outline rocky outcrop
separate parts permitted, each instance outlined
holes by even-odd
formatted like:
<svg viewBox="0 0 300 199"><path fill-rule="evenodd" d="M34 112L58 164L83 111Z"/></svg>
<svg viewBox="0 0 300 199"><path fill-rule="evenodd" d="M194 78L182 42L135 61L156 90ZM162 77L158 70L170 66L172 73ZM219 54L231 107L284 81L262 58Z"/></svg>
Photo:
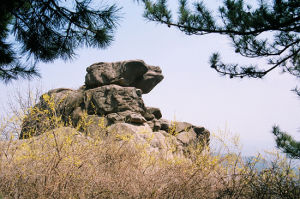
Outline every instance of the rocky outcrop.
<svg viewBox="0 0 300 199"><path fill-rule="evenodd" d="M133 140L143 143L150 140L149 151L167 150L165 153L171 148L176 149L176 153L183 153L188 146L200 143L204 145L209 143L209 131L203 127L197 126L184 122L172 122L162 118L162 114L159 108L151 107L146 107L142 98L142 94L149 93L163 78L161 68L147 65L142 60L134 60L111 63L96 63L87 68L87 72L84 86L77 90L67 89L63 88L51 90L41 96L39 102L26 117L23 122L20 138L27 138L31 136L39 135L51 129L57 128L58 124L63 125L72 125L89 135L100 136L104 137L110 135L114 131L120 134L130 134L134 138Z"/></svg>
<svg viewBox="0 0 300 199"><path fill-rule="evenodd" d="M127 61L111 63L106 63L102 62L94 64L87 68L87 74L85 78L85 84L88 89L92 88L101 87L101 86L114 84L125 87L134 87L142 90L143 94L148 93L163 79L162 70L158 67L146 65L143 60L135 60L133 61Z"/></svg>

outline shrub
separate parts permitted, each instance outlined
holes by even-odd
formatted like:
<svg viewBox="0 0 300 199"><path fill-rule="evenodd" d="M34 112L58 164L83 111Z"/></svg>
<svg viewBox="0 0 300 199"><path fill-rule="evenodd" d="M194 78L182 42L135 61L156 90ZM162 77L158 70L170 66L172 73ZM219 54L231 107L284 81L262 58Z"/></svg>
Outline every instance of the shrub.
<svg viewBox="0 0 300 199"><path fill-rule="evenodd" d="M222 137L215 135L210 139L214 141L210 148L205 148L201 145L191 147L185 157L175 157L171 159L164 159L154 153L146 152L145 147L138 143L132 144L130 137L120 137L117 133L105 139L95 135L86 135L77 130L83 131L92 123L83 117L77 129L69 126L56 115L46 113L51 127L42 134L25 140L17 140L10 136L6 136L6 140L0 142L0 197L9 198L209 198L299 198L300 192L300 178L299 173L295 172L292 163L277 153L271 153L273 160L262 168L257 168L258 164L265 159L260 155L247 161L242 156L238 149L238 140L235 136L229 144ZM10 134L7 129L1 128L6 135ZM104 124L98 124L102 129L106 131ZM0 123L5 127L10 121ZM171 128L169 133L176 134Z"/></svg>

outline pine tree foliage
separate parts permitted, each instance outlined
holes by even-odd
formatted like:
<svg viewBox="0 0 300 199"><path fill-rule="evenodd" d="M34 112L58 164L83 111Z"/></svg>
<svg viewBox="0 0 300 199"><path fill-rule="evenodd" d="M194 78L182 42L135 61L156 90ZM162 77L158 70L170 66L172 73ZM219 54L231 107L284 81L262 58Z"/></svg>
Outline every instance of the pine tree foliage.
<svg viewBox="0 0 300 199"><path fill-rule="evenodd" d="M144 15L146 19L164 24L170 27L175 27L188 35L203 35L212 33L216 33L226 35L230 38L235 48L235 52L245 57L251 58L264 57L268 58L268 62L269 68L265 69L261 67L250 65L241 66L237 64L225 64L221 62L219 53L214 53L210 59L211 67L223 75L228 75L231 77L244 77L261 78L274 69L280 67L284 72L288 72L299 78L300 74L299 48L300 42L299 32L300 30L300 2L297 0L276 0L272 3L260 0L258 7L254 9L252 6L248 5L242 0L224 0L224 4L218 8L220 18L213 17L212 13L205 5L203 1L197 2L193 4L193 8L191 10L187 0L179 0L178 17L176 21L173 19L171 10L169 9L167 0L142 0L145 6L145 11ZM265 32L269 34L264 38Z"/></svg>
<svg viewBox="0 0 300 199"><path fill-rule="evenodd" d="M7 81L21 77L29 77L39 75L35 64L40 61L45 62L50 62L56 59L60 58L64 60L71 59L75 54L75 49L82 46L102 48L108 47L113 39L113 34L117 24L119 8L114 4L109 6L97 4L91 0L76 0L72 1L52 0L2 0L0 8L0 80L7 82ZM96 6L98 9L91 8Z"/></svg>
<svg viewBox="0 0 300 199"><path fill-rule="evenodd" d="M243 0L224 0L222 5L218 9L218 17L214 16L210 10L205 6L204 1L193 2L193 6L190 5L188 0L178 0L178 18L175 20L170 9L169 9L167 0L140 0L145 7L144 17L149 20L167 25L169 27L174 27L188 35L203 35L215 33L228 36L231 40L236 53L248 58L265 58L267 62L266 66L230 64L226 64L222 62L219 53L213 53L210 59L210 66L222 75L228 75L230 78L239 77L261 78L278 67L283 72L289 73L297 78L300 78L300 11L300 0L275 0L271 1L263 0L259 0L257 5L254 7L248 4ZM280 131L278 127L273 127L273 133L276 137L277 146L292 157L299 158L300 149L300 145L287 134ZM296 88L294 90L300 97L300 90Z"/></svg>
<svg viewBox="0 0 300 199"><path fill-rule="evenodd" d="M298 142L294 139L288 134L286 132L282 132L278 126L274 126L273 129L273 134L274 134L277 147L280 149L290 157L292 158L299 159L300 159L300 142Z"/></svg>

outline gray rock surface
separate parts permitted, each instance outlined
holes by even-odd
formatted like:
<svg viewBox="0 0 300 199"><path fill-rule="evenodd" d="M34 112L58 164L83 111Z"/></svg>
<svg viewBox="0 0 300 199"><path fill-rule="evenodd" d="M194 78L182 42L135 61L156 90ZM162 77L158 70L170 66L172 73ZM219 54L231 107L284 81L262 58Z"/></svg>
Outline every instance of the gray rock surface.
<svg viewBox="0 0 300 199"><path fill-rule="evenodd" d="M187 132L185 131L181 132L175 137L178 139L178 140L186 146L193 144L196 144L197 138L196 140L197 136L196 133L192 131Z"/></svg>
<svg viewBox="0 0 300 199"><path fill-rule="evenodd" d="M118 62L112 63L106 63L102 62L94 64L87 68L87 73L85 79L85 84L88 89L113 84L119 85L125 87L135 87L141 89L143 93L149 93L163 78L161 68L147 65L141 60L131 60L129 61Z"/></svg>
<svg viewBox="0 0 300 199"><path fill-rule="evenodd" d="M140 88L145 94L150 92L159 82L163 80L164 77L163 77L161 69L158 67L152 66L148 66L148 70L143 76L133 83L133 86L137 88Z"/></svg>
<svg viewBox="0 0 300 199"><path fill-rule="evenodd" d="M45 97L45 96L49 96L54 102L56 106L56 112L62 116L63 120L67 120L71 115L72 119L73 120L77 120L81 117L84 104L84 96L82 91L80 90L76 90L61 88L63 89L54 89L47 92L46 95L42 95L40 98L40 102L39 106L42 107L47 107L49 110L49 103Z"/></svg>
<svg viewBox="0 0 300 199"><path fill-rule="evenodd" d="M170 129L171 125L171 121L164 119L160 119L159 121L161 125L161 130L168 131Z"/></svg>
<svg viewBox="0 0 300 199"><path fill-rule="evenodd" d="M77 90L63 88L51 90L41 96L39 102L24 119L20 136L20 139L27 138L41 134L50 130L72 125L87 135L92 137L95 136L103 138L117 135L118 140L129 136L136 143L149 145L147 151L158 152L167 155L168 158L175 154L182 154L188 151L188 146L196 146L198 142L204 145L209 143L209 131L203 127L195 126L186 122L172 122L162 118L162 114L159 108L150 107L146 107L142 98L142 94L150 92L163 78L160 68L147 65L142 60L129 61L110 63L97 63L87 68L86 84Z"/></svg>
<svg viewBox="0 0 300 199"><path fill-rule="evenodd" d="M162 116L161 112L159 108L150 107L146 107L146 111L148 114L152 114L156 119L160 119Z"/></svg>
<svg viewBox="0 0 300 199"><path fill-rule="evenodd" d="M133 87L124 87L116 85L107 85L92 89L90 89L85 91L84 96L85 107L88 113L89 114L108 115L106 114L121 112L129 110L135 112L141 113L145 112L145 108L144 103L141 97L141 90L137 89Z"/></svg>
<svg viewBox="0 0 300 199"><path fill-rule="evenodd" d="M154 132L152 130L147 124L141 125L135 125L124 123L117 123L110 126L109 130L110 134L120 141L125 141L130 142L134 145L143 146L149 152L154 152L168 159L173 158L175 154L177 156L182 156L184 152L182 145L182 143L173 136L166 135L164 131Z"/></svg>

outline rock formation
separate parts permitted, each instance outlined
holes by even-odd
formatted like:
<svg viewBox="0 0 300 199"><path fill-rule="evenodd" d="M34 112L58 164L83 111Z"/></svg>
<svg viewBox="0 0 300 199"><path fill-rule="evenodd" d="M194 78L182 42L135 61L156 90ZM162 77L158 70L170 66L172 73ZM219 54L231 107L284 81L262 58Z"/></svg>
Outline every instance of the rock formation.
<svg viewBox="0 0 300 199"><path fill-rule="evenodd" d="M112 63L96 63L87 68L87 73L85 79L85 85L76 90L62 88L51 90L40 97L40 101L32 110L30 114L24 119L21 132L20 139L41 134L50 129L56 128L51 119L52 116L60 117L65 124L72 124L74 127L79 125L83 117L87 121L92 121L84 131L89 134L100 134L105 137L112 132L120 134L128 134L133 135L135 141L142 143L147 141L150 144L149 151L157 151L166 150L171 147L171 142L175 147L178 153L182 153L187 146L194 145L200 142L204 144L209 144L209 131L202 127L197 126L184 122L171 122L163 118L159 108L150 107L146 107L142 98L142 94L149 93L163 78L162 72L160 68L155 66L150 66L139 60ZM105 131L99 127L99 121L103 121L108 127Z"/></svg>
<svg viewBox="0 0 300 199"><path fill-rule="evenodd" d="M160 68L158 67L146 65L142 60L135 60L133 61L127 61L112 63L104 63L102 62L94 64L87 68L87 74L85 80L85 84L87 89L99 87L107 85L115 84L124 87L134 87L140 90L145 94L150 92L163 78L162 72Z"/></svg>

